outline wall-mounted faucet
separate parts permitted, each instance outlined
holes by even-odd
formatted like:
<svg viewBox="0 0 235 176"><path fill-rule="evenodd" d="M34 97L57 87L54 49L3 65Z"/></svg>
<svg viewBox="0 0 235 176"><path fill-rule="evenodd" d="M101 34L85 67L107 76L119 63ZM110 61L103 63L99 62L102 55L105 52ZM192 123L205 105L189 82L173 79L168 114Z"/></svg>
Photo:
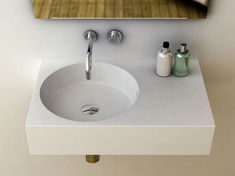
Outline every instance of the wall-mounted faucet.
<svg viewBox="0 0 235 176"><path fill-rule="evenodd" d="M87 40L89 44L88 43L88 48L86 56L85 64L86 76L86 80L90 80L91 78L92 64L92 60L93 44L97 39L98 38L98 34L93 30L89 30L84 33L84 36L86 40ZM114 44L120 44L123 39L123 33L120 31L115 29L111 29L107 34L107 40Z"/></svg>
<svg viewBox="0 0 235 176"><path fill-rule="evenodd" d="M85 32L84 36L87 41L88 39L89 45L88 43L88 48L86 56L85 66L86 74L86 79L89 80L91 79L91 75L92 63L92 56L93 46L93 42L95 42L97 40L98 36L96 32L92 30L89 30Z"/></svg>

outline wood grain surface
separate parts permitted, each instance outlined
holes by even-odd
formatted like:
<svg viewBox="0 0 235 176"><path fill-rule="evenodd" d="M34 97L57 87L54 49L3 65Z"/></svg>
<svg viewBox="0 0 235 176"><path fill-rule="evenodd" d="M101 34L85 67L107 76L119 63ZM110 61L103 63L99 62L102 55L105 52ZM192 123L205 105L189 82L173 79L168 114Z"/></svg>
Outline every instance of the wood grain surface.
<svg viewBox="0 0 235 176"><path fill-rule="evenodd" d="M206 18L207 8L192 1L188 0L34 0L34 14L35 18L49 19L52 18L187 18L189 19Z"/></svg>

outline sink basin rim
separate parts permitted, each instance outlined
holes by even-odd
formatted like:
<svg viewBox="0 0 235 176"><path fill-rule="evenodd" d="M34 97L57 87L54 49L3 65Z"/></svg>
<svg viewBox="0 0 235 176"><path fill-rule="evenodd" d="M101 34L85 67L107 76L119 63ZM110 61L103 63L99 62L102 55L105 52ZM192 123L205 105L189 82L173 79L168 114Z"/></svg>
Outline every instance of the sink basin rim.
<svg viewBox="0 0 235 176"><path fill-rule="evenodd" d="M139 93L139 89L138 84L135 78L129 73L125 70L117 66L110 64L99 62L94 62L92 72L92 80L85 80L85 74L84 63L79 63L68 65L57 70L50 74L43 82L40 88L40 96L42 104L51 112L58 116L69 120L82 121L92 121L103 120L114 117L118 115L132 107L135 103L138 97ZM75 111L77 107L81 107L88 104L97 104L97 106L101 106L99 104L92 102L85 103L86 99L82 105L79 99L84 99L85 94L88 99L93 99L90 97L97 97L101 100L102 99L108 99L109 96L111 97L109 101L112 104L109 106L108 100L106 102L98 101L98 98L94 101L97 101L103 103L103 107L106 107L106 111L96 117L90 118L85 118L81 112L82 111L77 111L71 115L71 112ZM62 94L64 90L69 90L70 86L72 91L73 86L76 86L73 96L69 94L73 94L67 91L66 93L69 97L78 97L70 100L76 100L73 102L65 101L61 98L55 99ZM80 96L76 96L80 92L76 90L79 90L83 92ZM92 91L91 92L92 86L97 88ZM78 106L72 107L74 102ZM103 96L100 97L98 96L103 92ZM54 108L53 103L58 105ZM86 88L81 88L82 86L86 86ZM105 93L103 90L107 89ZM126 95L128 99L124 98ZM92 94L96 92L96 95ZM71 106L67 106L68 103ZM98 117L102 115L102 118ZM64 96L66 101L66 96ZM95 91L100 90L99 92ZM121 97L123 97L121 101ZM117 101L116 105L115 101Z"/></svg>

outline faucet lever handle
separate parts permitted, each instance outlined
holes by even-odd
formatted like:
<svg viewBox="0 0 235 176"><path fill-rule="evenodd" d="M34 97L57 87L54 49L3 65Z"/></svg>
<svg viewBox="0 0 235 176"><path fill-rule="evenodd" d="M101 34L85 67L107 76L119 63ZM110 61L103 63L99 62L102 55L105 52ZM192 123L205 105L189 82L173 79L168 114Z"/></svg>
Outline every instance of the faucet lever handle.
<svg viewBox="0 0 235 176"><path fill-rule="evenodd" d="M107 40L114 44L118 44L121 43L122 39L123 41L123 33L121 31L114 29L112 30L110 30L107 34Z"/></svg>

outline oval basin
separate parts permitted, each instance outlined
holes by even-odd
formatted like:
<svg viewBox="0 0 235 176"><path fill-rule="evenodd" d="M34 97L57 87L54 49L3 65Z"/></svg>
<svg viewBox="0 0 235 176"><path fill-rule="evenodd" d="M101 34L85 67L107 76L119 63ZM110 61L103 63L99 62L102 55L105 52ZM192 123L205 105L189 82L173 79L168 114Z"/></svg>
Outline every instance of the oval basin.
<svg viewBox="0 0 235 176"><path fill-rule="evenodd" d="M85 80L85 64L81 63L67 66L56 71L46 78L41 87L40 92L41 101L49 111L63 118L78 121L96 121L111 118L127 110L136 102L139 92L138 84L134 77L122 68L109 64L95 62L92 67L91 80Z"/></svg>

